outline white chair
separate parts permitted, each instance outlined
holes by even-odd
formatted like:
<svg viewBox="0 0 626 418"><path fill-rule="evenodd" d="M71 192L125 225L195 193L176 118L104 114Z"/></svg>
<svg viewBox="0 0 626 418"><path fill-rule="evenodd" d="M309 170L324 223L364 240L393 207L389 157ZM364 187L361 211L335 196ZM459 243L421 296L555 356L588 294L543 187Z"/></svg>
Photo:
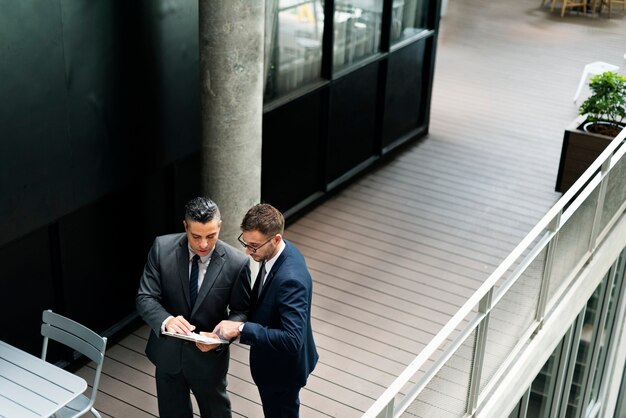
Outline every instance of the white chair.
<svg viewBox="0 0 626 418"><path fill-rule="evenodd" d="M619 66L614 65L599 61L598 61L585 65L584 69L578 88L574 97L574 103L578 98L588 77L592 75L596 75L601 74L607 71L615 72L619 70Z"/></svg>
<svg viewBox="0 0 626 418"><path fill-rule="evenodd" d="M95 417L102 418L93 406L97 395L107 341L107 337L102 337L86 327L70 319L55 313L50 310L44 310L42 317L43 323L41 327L41 333L44 338L41 358L45 361L47 352L49 338L73 349L92 360L96 365L96 371L93 379L92 386L91 396L81 395L53 416L57 417L61 417L65 418L82 416L90 411Z"/></svg>

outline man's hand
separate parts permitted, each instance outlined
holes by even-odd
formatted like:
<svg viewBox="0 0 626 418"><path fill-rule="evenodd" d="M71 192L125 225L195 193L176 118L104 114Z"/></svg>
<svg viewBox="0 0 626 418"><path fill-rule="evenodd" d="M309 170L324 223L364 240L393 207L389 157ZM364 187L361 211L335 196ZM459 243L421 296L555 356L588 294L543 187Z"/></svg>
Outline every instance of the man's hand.
<svg viewBox="0 0 626 418"><path fill-rule="evenodd" d="M166 323L165 327L166 331L171 332L188 335L195 329L195 326L191 325L183 316L179 315L179 316L172 318Z"/></svg>
<svg viewBox="0 0 626 418"><path fill-rule="evenodd" d="M239 336L240 335L239 328L243 323L238 321L223 320L214 328L213 333L214 333L222 337L222 338L230 340Z"/></svg>
<svg viewBox="0 0 626 418"><path fill-rule="evenodd" d="M206 344L198 342L196 342L196 347L202 351L203 352L207 352L212 350L216 348L222 344ZM219 338L216 334L212 333L204 332L200 332L200 336L201 335L214 338Z"/></svg>

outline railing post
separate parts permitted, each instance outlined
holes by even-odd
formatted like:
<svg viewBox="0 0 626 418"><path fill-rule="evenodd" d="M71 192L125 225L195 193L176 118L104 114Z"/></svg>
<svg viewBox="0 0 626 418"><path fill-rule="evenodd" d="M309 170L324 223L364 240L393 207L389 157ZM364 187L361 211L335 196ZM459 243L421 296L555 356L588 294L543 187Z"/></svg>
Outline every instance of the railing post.
<svg viewBox="0 0 626 418"><path fill-rule="evenodd" d="M479 313L486 314L477 327L476 332L475 343L473 353L473 359L468 391L468 395L466 412L471 415L476 410L478 402L478 397L480 392L481 378L485 353L489 320L494 288L492 287L480 301L478 308Z"/></svg>
<svg viewBox="0 0 626 418"><path fill-rule="evenodd" d="M598 199L595 210L591 233L589 239L589 247L588 245L589 252L593 253L593 251L596 246L596 241L599 234L599 224L600 224L604 206L608 181L608 171L609 173L612 158L607 158L602 165L600 173L602 177L598 195Z"/></svg>
<svg viewBox="0 0 626 418"><path fill-rule="evenodd" d="M552 268L556 246L558 243L558 232L560 225L562 210L560 210L547 227L549 233L555 234L554 238L550 240L547 244L546 256L542 273L541 283L538 298L536 314L535 318L539 323L537 330L541 328L546 308L551 277Z"/></svg>
<svg viewBox="0 0 626 418"><path fill-rule="evenodd" d="M384 409L380 411L380 413L375 417L378 418L393 418L394 410L394 400L393 397L387 405L386 405Z"/></svg>

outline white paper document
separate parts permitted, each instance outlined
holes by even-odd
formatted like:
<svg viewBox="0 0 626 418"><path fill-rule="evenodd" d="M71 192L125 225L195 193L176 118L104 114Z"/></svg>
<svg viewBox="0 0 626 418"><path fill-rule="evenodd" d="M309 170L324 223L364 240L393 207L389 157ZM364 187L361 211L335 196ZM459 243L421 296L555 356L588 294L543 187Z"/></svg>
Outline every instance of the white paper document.
<svg viewBox="0 0 626 418"><path fill-rule="evenodd" d="M208 344L227 344L231 342L225 339L215 338L204 336L197 333L192 333L188 335L166 331L161 334L169 336L186 340Z"/></svg>

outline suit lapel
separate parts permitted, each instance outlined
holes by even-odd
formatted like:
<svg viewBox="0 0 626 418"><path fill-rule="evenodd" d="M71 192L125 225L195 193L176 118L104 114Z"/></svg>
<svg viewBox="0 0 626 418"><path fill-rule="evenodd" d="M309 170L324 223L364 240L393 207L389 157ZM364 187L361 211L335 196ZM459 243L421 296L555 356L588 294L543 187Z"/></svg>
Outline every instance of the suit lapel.
<svg viewBox="0 0 626 418"><path fill-rule="evenodd" d="M260 301L266 292L266 289L268 289L272 282L272 280L275 274L279 269L283 262L288 257L289 249L287 242L285 240L285 248L272 267L264 282L262 289L258 299ZM255 282L255 286L257 285Z"/></svg>
<svg viewBox="0 0 626 418"><path fill-rule="evenodd" d="M225 262L223 249L219 241L218 241L212 255L206 272L201 286L199 290L196 302L196 306L198 306L206 296L215 283L222 269Z"/></svg>
<svg viewBox="0 0 626 418"><path fill-rule="evenodd" d="M179 245L176 256L177 260L177 267L182 290L183 288L183 293L188 305L190 305L189 284L189 253L186 236L185 236Z"/></svg>

